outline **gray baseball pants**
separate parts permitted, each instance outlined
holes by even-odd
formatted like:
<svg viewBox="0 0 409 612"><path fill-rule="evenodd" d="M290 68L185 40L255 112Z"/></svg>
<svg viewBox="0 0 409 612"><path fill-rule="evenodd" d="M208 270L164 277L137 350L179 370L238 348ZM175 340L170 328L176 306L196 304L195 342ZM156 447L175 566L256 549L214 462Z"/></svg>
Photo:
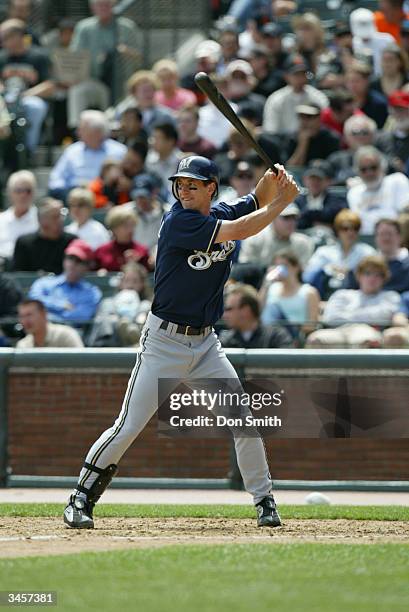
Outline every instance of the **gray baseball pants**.
<svg viewBox="0 0 409 612"><path fill-rule="evenodd" d="M141 337L139 354L129 380L121 411L113 426L104 432L92 446L86 458L86 462L99 468L103 469L112 464L118 464L122 456L158 409L158 378L170 378L188 381L194 379L238 379L237 374L227 358L215 333L212 331L206 335L188 336L176 333L176 325L172 324L165 330L160 329L161 319L149 312ZM270 476L263 442L260 437L235 437L235 448L239 467L245 488L253 497L255 504L271 493L272 484ZM89 489L99 474L84 467L80 472L79 484Z"/></svg>

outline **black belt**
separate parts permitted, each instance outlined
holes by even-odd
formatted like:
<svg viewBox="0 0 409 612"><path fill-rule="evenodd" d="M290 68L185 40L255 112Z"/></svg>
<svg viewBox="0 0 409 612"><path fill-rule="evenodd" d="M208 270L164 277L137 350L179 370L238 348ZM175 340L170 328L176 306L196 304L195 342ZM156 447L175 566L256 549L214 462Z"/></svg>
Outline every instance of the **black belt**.
<svg viewBox="0 0 409 612"><path fill-rule="evenodd" d="M203 334L206 332L210 331L211 327L209 326L204 327L200 328L195 328L191 326L177 325L176 332L177 333L190 336L194 336ZM174 325L172 322L162 321L161 326L160 324L160 329L167 330L169 329L169 326Z"/></svg>

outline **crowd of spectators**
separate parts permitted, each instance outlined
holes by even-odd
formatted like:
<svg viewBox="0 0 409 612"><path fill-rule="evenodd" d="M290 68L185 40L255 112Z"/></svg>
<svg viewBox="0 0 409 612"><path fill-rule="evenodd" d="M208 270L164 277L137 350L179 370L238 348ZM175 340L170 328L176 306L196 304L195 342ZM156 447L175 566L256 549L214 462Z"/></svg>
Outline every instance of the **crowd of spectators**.
<svg viewBox="0 0 409 612"><path fill-rule="evenodd" d="M193 76L198 71L208 72L252 134L272 157L294 173L302 192L263 232L236 244L225 300L225 315L216 327L223 345L236 348L404 346L409 345L409 3L398 0L380 0L378 9L354 2L340 3L339 20L321 21L312 1L235 0L222 3L210 37L196 45L189 66L165 56L150 66L143 65L143 36L136 23L114 11L115 0L89 0L91 16L76 22L65 17L52 32L36 32L30 19L33 3L26 0L23 7L12 1L0 29L0 146L4 204L0 216L0 341L26 348L37 346L136 346L150 304L160 218L173 202L169 178L184 155L197 154L214 159L220 170L219 199L234 204L234 200L254 190L266 167L241 136L197 88ZM50 141L61 149L48 173L48 185L40 189L36 154L40 143ZM82 77L63 76L60 63L65 52ZM33 276L28 286L19 285L28 273ZM51 132L44 127L51 120Z"/></svg>

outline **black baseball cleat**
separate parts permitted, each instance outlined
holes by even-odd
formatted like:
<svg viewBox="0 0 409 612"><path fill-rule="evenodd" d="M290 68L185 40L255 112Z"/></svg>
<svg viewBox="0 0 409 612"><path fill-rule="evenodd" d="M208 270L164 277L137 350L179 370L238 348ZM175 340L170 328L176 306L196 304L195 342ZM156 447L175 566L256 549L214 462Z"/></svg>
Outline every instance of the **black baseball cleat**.
<svg viewBox="0 0 409 612"><path fill-rule="evenodd" d="M281 520L277 510L276 504L273 495L264 498L255 506L258 514L257 526L260 527L266 526L269 527L274 527L281 526Z"/></svg>
<svg viewBox="0 0 409 612"><path fill-rule="evenodd" d="M71 495L67 506L64 511L64 522L69 528L78 529L90 529L94 528L93 513L93 505L81 497Z"/></svg>

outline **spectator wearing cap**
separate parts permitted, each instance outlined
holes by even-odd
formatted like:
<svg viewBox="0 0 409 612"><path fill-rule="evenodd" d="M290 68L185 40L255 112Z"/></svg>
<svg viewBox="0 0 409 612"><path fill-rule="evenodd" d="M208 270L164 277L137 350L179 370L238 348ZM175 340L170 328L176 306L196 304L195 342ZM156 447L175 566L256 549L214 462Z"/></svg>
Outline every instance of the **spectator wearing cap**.
<svg viewBox="0 0 409 612"><path fill-rule="evenodd" d="M360 112L346 120L344 127L344 139L347 149L336 152L330 155L328 159L332 171L333 184L340 185L345 185L349 178L356 176L353 167L353 156L359 147L374 144L377 131L376 122Z"/></svg>
<svg viewBox="0 0 409 612"><path fill-rule="evenodd" d="M102 296L100 289L84 279L86 273L93 260L93 252L89 245L80 239L76 239L65 249L63 265L63 273L57 276L47 276L40 278L34 282L29 291L29 298L42 302L46 308L52 321L77 323L92 320Z"/></svg>
<svg viewBox="0 0 409 612"><path fill-rule="evenodd" d="M390 131L385 131L380 133L376 141L376 146L390 159L394 169L405 172L407 161L409 158L409 92L398 90L390 94L388 98L388 104L389 114L393 121L394 128Z"/></svg>
<svg viewBox="0 0 409 612"><path fill-rule="evenodd" d="M352 50L352 34L350 26L347 21L337 21L333 34L332 44L332 48L335 52L338 58L341 58L344 49Z"/></svg>
<svg viewBox="0 0 409 612"><path fill-rule="evenodd" d="M409 205L409 179L402 173L396 172L386 176L387 164L387 159L379 150L372 146L359 148L354 157L354 169L361 180L347 191L347 199L350 209L355 212L362 218L362 234L374 234L375 224L380 218L387 217L396 219L404 206Z"/></svg>
<svg viewBox="0 0 409 612"><path fill-rule="evenodd" d="M299 125L299 129L297 133L287 138L287 161L288 165L297 166L305 166L314 159L325 159L340 148L340 138L332 131L321 126L321 108L317 105L311 103L301 105L296 107L296 112L298 116Z"/></svg>
<svg viewBox="0 0 409 612"><path fill-rule="evenodd" d="M269 53L270 61L273 69L284 71L289 56L288 52L283 49L282 38L284 33L282 27L278 24L274 22L267 22L261 29L262 38L261 42L264 47L266 47Z"/></svg>
<svg viewBox="0 0 409 612"><path fill-rule="evenodd" d="M35 232L21 236L17 239L15 247L11 266L13 270L20 271L36 272L40 271L49 272L56 274L61 274L64 252L71 241L75 239L75 235L65 231L63 226L64 218L63 206L61 202L52 198L46 197L39 203L38 212L39 229Z"/></svg>
<svg viewBox="0 0 409 612"><path fill-rule="evenodd" d="M109 233L102 223L92 218L92 214L94 209L95 197L91 191L83 188L75 188L69 193L67 201L72 222L66 226L66 231L70 232L86 243L94 250L103 244L109 241L110 238Z"/></svg>
<svg viewBox="0 0 409 612"><path fill-rule="evenodd" d="M158 198L158 189L157 185L153 179L147 175L136 181L133 189L131 192L132 202L132 206L137 215L138 221L133 234L133 240L140 244L148 249L151 255L157 244L158 238L158 234L164 210L162 205Z"/></svg>
<svg viewBox="0 0 409 612"><path fill-rule="evenodd" d="M381 73L379 77L371 83L371 87L387 97L395 91L401 89L408 80L409 70L409 59L406 53L397 45L393 43L385 47L381 56Z"/></svg>
<svg viewBox="0 0 409 612"><path fill-rule="evenodd" d="M149 253L147 248L134 240L133 237L138 221L136 213L126 207L114 207L108 213L105 221L107 226L111 231L113 236L112 240L98 248L95 252L95 256L96 268L112 272L118 272L124 264L133 261L139 263L150 271L149 257Z"/></svg>
<svg viewBox="0 0 409 612"><path fill-rule="evenodd" d="M312 160L303 176L303 183L306 189L304 193L300 194L295 201L300 210L300 214L297 225L298 229L307 229L317 225L326 225L331 227L338 212L343 209L348 207L345 197L342 197L329 192L328 189L331 183L331 169L328 163L322 160Z"/></svg>
<svg viewBox="0 0 409 612"><path fill-rule="evenodd" d="M286 69L286 77L287 85L270 95L265 104L263 120L263 131L275 134L283 133L292 134L298 131L299 125L299 120L296 110L297 106L304 105L315 104L322 109L328 106L328 100L325 94L308 84L307 70L308 69L302 56L298 55L293 55L289 59Z"/></svg>
<svg viewBox="0 0 409 612"><path fill-rule="evenodd" d="M399 45L401 42L401 27L403 22L409 19L409 14L403 11L404 0L381 0L379 3L380 10L374 12L374 20L377 31L390 34Z"/></svg>
<svg viewBox="0 0 409 612"><path fill-rule="evenodd" d="M335 244L319 246L313 254L304 270L303 279L318 289L322 298L326 299L334 290L342 285L350 270L354 271L361 259L369 255L375 254L375 249L368 244L358 241L361 222L359 215L345 208L337 214L334 220L334 229L337 239Z"/></svg>
<svg viewBox="0 0 409 612"><path fill-rule="evenodd" d="M158 80L159 84L159 88L156 92L155 99L158 104L167 107L173 111L177 111L182 107L188 104L196 104L196 98L193 92L179 85L180 76L177 64L173 60L167 59L161 59L154 64L152 69Z"/></svg>
<svg viewBox="0 0 409 612"><path fill-rule="evenodd" d="M312 239L304 234L296 231L297 223L300 212L298 206L294 204L290 204L279 216L274 219L272 223L256 235L242 241L239 257L239 262L255 264L266 267L270 266L276 253L281 250L285 249L289 249L295 253L299 259L302 268L304 268L309 260L314 250L314 244Z"/></svg>
<svg viewBox="0 0 409 612"><path fill-rule="evenodd" d="M0 259L7 260L12 257L16 241L20 236L34 232L38 229L38 224L37 209L34 203L36 184L36 180L34 174L27 170L21 170L10 175L7 184L7 196L10 202L10 206L0 214Z"/></svg>
<svg viewBox="0 0 409 612"><path fill-rule="evenodd" d="M165 122L161 123L157 123L153 128L150 141L150 148L146 160L146 168L148 172L154 173L160 177L163 185L169 185L169 196L171 192L171 187L168 178L173 173L175 168L184 155L177 146L178 138L178 133L176 128L173 123Z"/></svg>
<svg viewBox="0 0 409 612"><path fill-rule="evenodd" d="M199 107L188 105L181 108L177 115L177 125L179 137L177 145L182 152L203 156L212 159L216 153L217 149L210 141L198 134L199 116Z"/></svg>
<svg viewBox="0 0 409 612"><path fill-rule="evenodd" d="M230 185L226 190L222 190L219 197L220 200L229 202L237 199L243 197L254 190L257 183L255 180L255 174L252 168L248 162L244 160L238 162L229 180Z"/></svg>
<svg viewBox="0 0 409 612"><path fill-rule="evenodd" d="M26 336L17 342L16 348L21 349L44 348L56 347L57 348L82 348L84 344L78 332L69 326L51 322L47 320L47 310L43 302L36 299L28 298L19 303L18 308L19 322Z"/></svg>
<svg viewBox="0 0 409 612"><path fill-rule="evenodd" d="M252 65L254 75L257 80L255 87L253 89L253 93L261 95L265 99L272 93L285 86L285 82L283 72L278 69L273 68L268 48L262 45L255 45L249 53L249 60L251 67Z"/></svg>
<svg viewBox="0 0 409 612"><path fill-rule="evenodd" d="M353 49L355 57L370 52L370 58L373 65L373 71L377 77L381 72L381 56L382 52L386 46L394 42L394 38L389 33L381 33L377 31L373 12L365 8L359 8L351 12L350 19L351 30L353 37Z"/></svg>
<svg viewBox="0 0 409 612"><path fill-rule="evenodd" d="M190 90L196 95L196 102L200 107L207 102L207 97L198 87L195 82L194 77L197 72L204 72L207 74L211 74L215 72L217 64L221 55L221 47L216 41L208 39L198 44L194 52L194 58L196 62L195 71L186 75L181 78L181 86Z"/></svg>
<svg viewBox="0 0 409 612"><path fill-rule="evenodd" d="M121 160L128 149L124 145L110 138L108 121L102 112L95 110L87 110L82 113L78 131L80 139L66 148L52 170L49 179L49 193L54 197L64 200L71 189L78 186L83 186L99 175L103 162L108 158Z"/></svg>
<svg viewBox="0 0 409 612"><path fill-rule="evenodd" d="M228 79L229 99L237 105L240 114L250 110L255 119L256 125L261 125L262 121L265 98L259 94L253 93L253 89L256 84L256 78L250 63L244 60L239 59L231 62L225 70L225 74Z"/></svg>
<svg viewBox="0 0 409 612"><path fill-rule="evenodd" d="M354 100L354 106L362 111L366 115L371 118L376 122L378 129L381 129L384 125L388 115L387 102L386 98L380 93L370 88L370 80L372 73L371 68L366 64L358 60L354 60L346 71L345 80L346 88L352 93Z"/></svg>
<svg viewBox="0 0 409 612"><path fill-rule="evenodd" d="M239 283L228 287L226 292L223 318L229 329L221 331L219 338L222 345L226 348L243 348L247 349L262 348L291 348L293 344L293 339L287 330L282 325L263 325L260 320L261 310L259 297L255 287Z"/></svg>

